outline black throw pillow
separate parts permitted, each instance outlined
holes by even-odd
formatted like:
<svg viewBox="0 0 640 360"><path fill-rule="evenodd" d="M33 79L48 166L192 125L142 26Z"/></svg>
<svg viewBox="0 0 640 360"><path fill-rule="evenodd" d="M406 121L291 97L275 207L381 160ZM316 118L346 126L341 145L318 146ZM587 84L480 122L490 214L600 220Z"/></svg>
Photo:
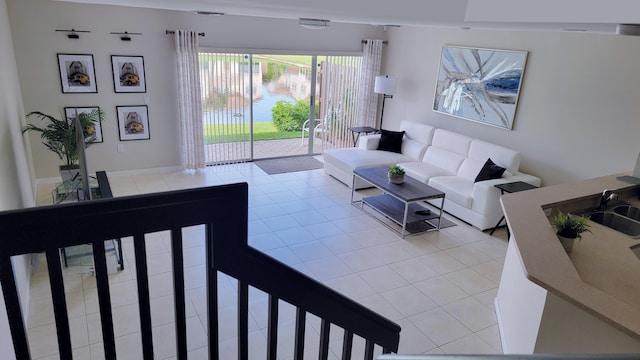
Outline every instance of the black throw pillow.
<svg viewBox="0 0 640 360"><path fill-rule="evenodd" d="M501 167L497 165L489 158L485 163L474 181L477 182L487 180L496 179L502 177L503 173L505 172L505 168Z"/></svg>
<svg viewBox="0 0 640 360"><path fill-rule="evenodd" d="M397 131L392 131L381 129L381 135L378 146L377 150L390 151L390 152L401 153L402 140L404 135L405 131L395 132Z"/></svg>

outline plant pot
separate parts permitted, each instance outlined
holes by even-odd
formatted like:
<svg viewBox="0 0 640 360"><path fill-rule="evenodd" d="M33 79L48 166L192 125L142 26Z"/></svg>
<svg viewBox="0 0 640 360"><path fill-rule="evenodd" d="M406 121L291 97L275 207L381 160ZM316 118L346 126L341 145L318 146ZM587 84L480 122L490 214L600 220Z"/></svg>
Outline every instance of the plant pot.
<svg viewBox="0 0 640 360"><path fill-rule="evenodd" d="M59 167L59 171L63 182L74 180L77 180L80 176L80 170L79 165L75 164L73 165L62 165Z"/></svg>
<svg viewBox="0 0 640 360"><path fill-rule="evenodd" d="M405 181L404 180L405 175L396 175L388 174L389 183L390 182L394 184L401 184Z"/></svg>
<svg viewBox="0 0 640 360"><path fill-rule="evenodd" d="M567 254L571 253L572 249L573 246L576 238L574 237L566 237L559 235L557 235L561 243Z"/></svg>

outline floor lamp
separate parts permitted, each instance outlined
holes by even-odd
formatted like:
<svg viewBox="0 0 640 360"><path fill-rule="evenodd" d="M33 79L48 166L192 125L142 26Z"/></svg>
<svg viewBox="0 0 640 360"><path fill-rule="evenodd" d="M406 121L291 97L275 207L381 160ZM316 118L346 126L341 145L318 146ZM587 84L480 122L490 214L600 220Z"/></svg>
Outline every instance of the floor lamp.
<svg viewBox="0 0 640 360"><path fill-rule="evenodd" d="M397 90L397 85L398 79L394 76L384 75L380 75L375 78L374 92L377 94L383 94L383 100L381 112L380 129L382 129L382 125L384 112L384 107L386 98L393 98L393 96Z"/></svg>

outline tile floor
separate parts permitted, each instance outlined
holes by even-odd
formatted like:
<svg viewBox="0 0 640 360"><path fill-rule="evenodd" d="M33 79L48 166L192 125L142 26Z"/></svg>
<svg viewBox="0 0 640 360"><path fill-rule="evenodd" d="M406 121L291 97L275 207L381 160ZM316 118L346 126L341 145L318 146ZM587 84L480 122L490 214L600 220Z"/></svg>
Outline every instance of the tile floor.
<svg viewBox="0 0 640 360"><path fill-rule="evenodd" d="M350 189L319 170L269 175L250 163L208 167L204 172L194 173L163 171L133 175L109 174L110 182L115 196L121 196L243 181L249 182L249 243L256 248L333 288L398 323L402 327L399 354L442 353L502 353L493 302L496 295L507 245L505 229L500 229L493 237L449 216L458 226L403 239L350 204ZM74 351L77 359L103 359L101 335L94 278L86 265L66 268L65 282ZM149 272L156 359L175 359L169 240L163 233L148 236ZM132 246L130 240L124 239L125 270L110 275L117 347L120 359L141 359ZM185 260L189 350L190 359L206 359L206 352L203 238L199 228L186 231ZM58 359L54 324L45 265L33 277L28 328L33 357L37 359ZM235 280L220 274L220 306L224 309L221 327L221 359L235 358ZM250 293L250 358L265 359L267 295L254 289ZM279 355L280 359L291 359L293 352L294 309L282 303L280 313ZM309 358L317 358L318 319L308 319L306 346ZM339 359L341 335L339 331L331 331L331 358ZM42 204L51 203L50 185L39 186L38 202ZM354 341L356 349L363 345Z"/></svg>

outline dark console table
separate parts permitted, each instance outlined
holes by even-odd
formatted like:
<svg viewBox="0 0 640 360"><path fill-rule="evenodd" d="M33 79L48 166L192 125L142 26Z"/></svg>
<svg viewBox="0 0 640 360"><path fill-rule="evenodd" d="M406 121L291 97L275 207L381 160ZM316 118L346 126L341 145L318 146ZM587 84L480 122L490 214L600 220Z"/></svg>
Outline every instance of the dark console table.
<svg viewBox="0 0 640 360"><path fill-rule="evenodd" d="M349 128L352 134L353 144L354 148L357 144L357 142L359 138L362 133L366 134L373 133L377 133L379 130L372 127L367 126L365 127L353 127Z"/></svg>
<svg viewBox="0 0 640 360"><path fill-rule="evenodd" d="M445 193L407 176L402 184L393 184L388 181L388 166L354 169L351 203L355 206L359 206L366 213L370 215L365 209L365 205L401 227L400 231L377 218L381 223L398 234L403 238L408 235L412 235L426 231L439 230L442 218L442 214L444 205ZM366 197L361 200L354 201L355 185L356 176L365 180L384 192L382 195ZM438 214L427 210L421 203L433 199L441 199L442 202Z"/></svg>
<svg viewBox="0 0 640 360"><path fill-rule="evenodd" d="M494 185L497 188L501 190L501 195L504 195L506 193L512 193L534 189L538 188L538 187L522 181L518 181L516 182L506 183ZM491 229L490 235L492 235L495 231L505 219L504 214L492 230ZM510 232L507 224L507 240L510 236Z"/></svg>
<svg viewBox="0 0 640 360"><path fill-rule="evenodd" d="M52 194L54 203L58 203L74 201L83 201L102 198L109 198L114 197L105 171L97 171L96 176L90 187L91 195L91 199L87 199L82 187L82 182L78 179L73 179L65 182L55 188ZM83 262L93 255L91 245L79 245L61 249L65 267L71 265L88 265ZM119 271L124 269L122 242L120 238L107 241L105 243L106 253L114 253Z"/></svg>

